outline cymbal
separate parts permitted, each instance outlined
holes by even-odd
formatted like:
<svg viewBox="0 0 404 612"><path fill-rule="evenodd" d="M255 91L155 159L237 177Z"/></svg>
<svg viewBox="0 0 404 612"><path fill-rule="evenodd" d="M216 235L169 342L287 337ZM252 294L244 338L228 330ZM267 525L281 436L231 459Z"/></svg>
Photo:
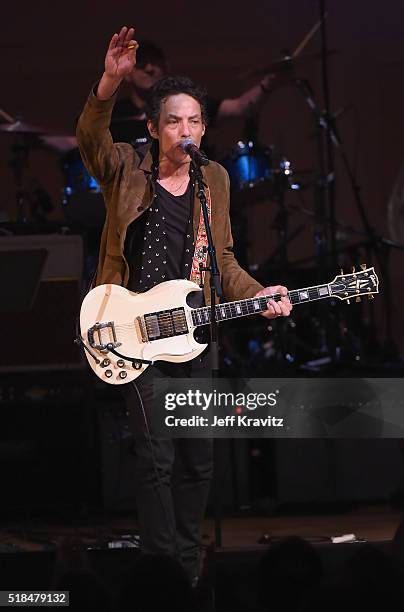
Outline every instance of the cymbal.
<svg viewBox="0 0 404 612"><path fill-rule="evenodd" d="M77 140L75 136L71 134L54 134L50 133L45 135L41 135L40 140L39 138L38 146L63 154L77 148L78 146Z"/></svg>
<svg viewBox="0 0 404 612"><path fill-rule="evenodd" d="M290 55L286 55L282 58L273 62L265 67L248 71L238 75L238 78L259 77L272 73L277 74L291 70L295 67L299 67L321 59L322 55L321 53L310 53L312 54L301 55L294 58ZM338 51L334 49L327 52L327 56L332 56L338 53Z"/></svg>
<svg viewBox="0 0 404 612"><path fill-rule="evenodd" d="M38 126L21 121L18 120L11 123L0 124L0 132L6 133L27 134L46 134L49 130L43 127Z"/></svg>
<svg viewBox="0 0 404 612"><path fill-rule="evenodd" d="M15 120L12 116L7 113L7 112L0 108L0 124L5 123L9 124L14 122Z"/></svg>

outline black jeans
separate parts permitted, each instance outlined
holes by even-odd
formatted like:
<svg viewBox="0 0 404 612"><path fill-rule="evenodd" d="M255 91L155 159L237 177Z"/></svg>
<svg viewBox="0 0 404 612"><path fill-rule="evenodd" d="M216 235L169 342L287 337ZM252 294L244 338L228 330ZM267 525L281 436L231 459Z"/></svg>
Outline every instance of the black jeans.
<svg viewBox="0 0 404 612"><path fill-rule="evenodd" d="M209 439L171 439L158 437L150 430L152 451L145 427L143 412L135 386L130 383L122 388L128 411L131 415L134 427L136 466L136 495L141 546L142 552L168 554L179 558L191 579L198 575L200 554L201 535L200 531L205 512L213 468L213 441ZM171 377L180 378L209 377L208 358L205 354L190 363L178 364L160 362L148 368L135 383L141 396L148 423L153 404L153 382L156 377Z"/></svg>

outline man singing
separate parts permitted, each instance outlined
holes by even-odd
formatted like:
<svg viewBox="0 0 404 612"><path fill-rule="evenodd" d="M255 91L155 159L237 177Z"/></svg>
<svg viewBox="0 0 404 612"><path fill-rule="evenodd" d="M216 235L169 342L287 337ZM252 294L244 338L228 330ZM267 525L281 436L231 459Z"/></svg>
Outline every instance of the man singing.
<svg viewBox="0 0 404 612"><path fill-rule="evenodd" d="M137 42L133 40L134 29L124 27L111 40L105 58L105 69L101 79L90 94L78 123L77 136L81 154L87 169L102 187L107 213L101 240L96 284L111 283L121 285L135 292L145 291L163 281L182 278L195 279L196 245L200 246L203 227L194 182L194 173L190 158L180 145L184 139L191 138L199 146L206 127L206 112L203 92L187 78L167 76L156 83L152 91L147 115L152 144L136 150L128 143L114 143L108 129L118 87L135 66ZM205 354L196 360L182 364L160 362L149 368L135 382L123 386L125 401L135 424L136 490L141 547L143 551L165 553L178 557L193 581L199 570L200 528L204 515L212 470L212 441L205 439L163 439L156 437L147 425L153 402L153 380L157 377L171 377L208 376ZM217 163L211 162L202 169L210 204L211 225L224 295L227 301L277 293L282 295L281 301L268 300L267 318L290 315L291 307L285 287L277 286L264 288L240 267L234 257L229 215L229 180L226 171ZM206 273L202 298L209 304L209 273Z"/></svg>

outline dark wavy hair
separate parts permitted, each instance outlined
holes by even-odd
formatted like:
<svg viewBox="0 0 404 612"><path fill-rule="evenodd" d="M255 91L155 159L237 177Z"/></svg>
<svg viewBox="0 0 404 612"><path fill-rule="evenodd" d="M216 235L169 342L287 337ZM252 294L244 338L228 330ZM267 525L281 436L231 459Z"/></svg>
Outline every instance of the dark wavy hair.
<svg viewBox="0 0 404 612"><path fill-rule="evenodd" d="M200 104L201 110L202 120L205 125L207 124L206 93L205 89L193 82L190 78L183 76L165 76L155 83L148 98L148 103L146 107L146 116L152 123L155 129L157 129L161 107L161 102L165 100L171 96L183 93L188 95L195 99Z"/></svg>
<svg viewBox="0 0 404 612"><path fill-rule="evenodd" d="M144 68L147 64L151 64L160 68L165 75L169 69L169 64L164 51L153 42L147 39L138 39L139 47L136 54L136 66L139 68Z"/></svg>

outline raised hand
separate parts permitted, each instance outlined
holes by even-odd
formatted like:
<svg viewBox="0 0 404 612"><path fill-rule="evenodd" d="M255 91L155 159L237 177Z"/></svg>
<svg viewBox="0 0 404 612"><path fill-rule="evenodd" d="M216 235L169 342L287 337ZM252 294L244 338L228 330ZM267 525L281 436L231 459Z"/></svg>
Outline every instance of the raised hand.
<svg viewBox="0 0 404 612"><path fill-rule="evenodd" d="M115 33L111 39L105 59L105 73L108 77L116 79L122 79L131 72L136 62L136 51L139 45L133 38L134 32L134 28L127 28L125 25L121 30L119 34Z"/></svg>
<svg viewBox="0 0 404 612"><path fill-rule="evenodd" d="M136 51L139 45L133 38L134 28L128 28L124 25L119 34L114 34L110 42L105 59L105 70L98 85L97 92L97 97L104 100L110 98L116 91L124 77L130 73L135 65L136 61Z"/></svg>

